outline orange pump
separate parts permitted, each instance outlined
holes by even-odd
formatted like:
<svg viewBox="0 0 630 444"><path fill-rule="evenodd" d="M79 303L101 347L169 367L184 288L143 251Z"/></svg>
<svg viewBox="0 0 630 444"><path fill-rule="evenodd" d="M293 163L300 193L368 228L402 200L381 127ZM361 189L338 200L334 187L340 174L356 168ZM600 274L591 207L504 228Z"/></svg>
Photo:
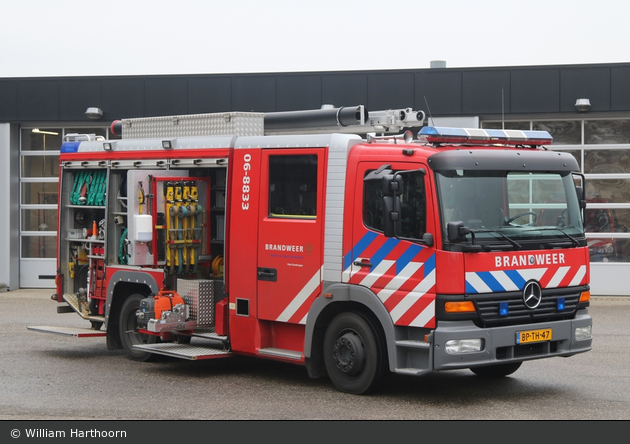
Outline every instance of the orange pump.
<svg viewBox="0 0 630 444"><path fill-rule="evenodd" d="M176 291L164 289L159 291L158 295L154 296L154 313L155 319L160 319L163 311L172 311L174 307L178 304L185 304L183 299Z"/></svg>

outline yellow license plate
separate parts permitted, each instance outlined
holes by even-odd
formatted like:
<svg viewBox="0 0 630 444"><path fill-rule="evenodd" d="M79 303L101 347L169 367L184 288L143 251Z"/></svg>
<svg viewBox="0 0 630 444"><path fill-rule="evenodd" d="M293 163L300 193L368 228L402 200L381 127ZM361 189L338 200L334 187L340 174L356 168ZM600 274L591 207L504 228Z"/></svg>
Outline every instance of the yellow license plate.
<svg viewBox="0 0 630 444"><path fill-rule="evenodd" d="M537 342L550 341L552 338L552 329L541 329L537 330L534 330L518 332L516 334L516 343L521 344Z"/></svg>

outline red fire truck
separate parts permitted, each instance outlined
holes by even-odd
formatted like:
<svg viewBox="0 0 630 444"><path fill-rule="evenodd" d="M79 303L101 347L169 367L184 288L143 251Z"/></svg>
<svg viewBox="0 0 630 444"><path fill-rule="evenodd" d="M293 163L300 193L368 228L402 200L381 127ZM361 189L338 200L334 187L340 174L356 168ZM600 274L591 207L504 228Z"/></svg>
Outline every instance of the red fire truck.
<svg viewBox="0 0 630 444"><path fill-rule="evenodd" d="M589 252L584 231L584 180L572 155L547 149L553 138L545 131L490 130L423 126L424 113L406 109L371 112L359 106L276 113L228 113L125 119L111 125L123 137L109 140L91 135L67 135L61 148L56 292L52 297L59 313L76 313L89 323L85 328L30 326L29 330L69 335L105 337L108 349L124 349L133 360L148 361L161 354L192 360L223 358L238 355L271 359L305 366L310 378L328 376L339 390L357 395L371 392L391 373L417 376L448 369L469 369L479 376L500 377L514 373L525 360L570 356L592 349L592 320L589 314Z"/></svg>

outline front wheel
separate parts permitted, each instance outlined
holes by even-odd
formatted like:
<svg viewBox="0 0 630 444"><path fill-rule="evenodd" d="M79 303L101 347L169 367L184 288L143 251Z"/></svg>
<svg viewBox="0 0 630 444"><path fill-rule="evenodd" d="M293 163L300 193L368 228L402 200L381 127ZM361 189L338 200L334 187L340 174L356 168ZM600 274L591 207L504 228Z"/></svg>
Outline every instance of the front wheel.
<svg viewBox="0 0 630 444"><path fill-rule="evenodd" d="M381 332L369 318L359 313L349 312L336 316L327 328L323 344L325 365L328 375L333 383L340 391L352 394L365 394L375 390L388 373L385 342Z"/></svg>
<svg viewBox="0 0 630 444"><path fill-rule="evenodd" d="M140 305L140 301L146 297L140 294L132 294L124 301L121 311L119 329L120 336L123 347L130 358L137 361L150 361L156 356L152 353L136 349L132 346L136 345L157 343L157 336L142 334L138 332L138 323L136 314Z"/></svg>
<svg viewBox="0 0 630 444"><path fill-rule="evenodd" d="M509 363L493 365L477 367L470 368L471 371L477 375L483 377L491 378L495 378L507 376L513 373L519 369L522 363L523 362L516 362L514 363Z"/></svg>

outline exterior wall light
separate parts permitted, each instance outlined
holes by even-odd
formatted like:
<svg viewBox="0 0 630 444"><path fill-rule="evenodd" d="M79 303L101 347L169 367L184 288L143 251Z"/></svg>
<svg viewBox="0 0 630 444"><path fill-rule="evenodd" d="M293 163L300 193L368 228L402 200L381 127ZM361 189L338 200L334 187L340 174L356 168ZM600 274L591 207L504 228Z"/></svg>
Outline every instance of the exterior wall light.
<svg viewBox="0 0 630 444"><path fill-rule="evenodd" d="M85 114L89 119L96 120L101 119L103 115L103 111L99 108L95 107L88 107L86 111L85 110Z"/></svg>
<svg viewBox="0 0 630 444"><path fill-rule="evenodd" d="M590 108L591 104L588 98L580 98L576 100L575 106L578 112L587 112Z"/></svg>

